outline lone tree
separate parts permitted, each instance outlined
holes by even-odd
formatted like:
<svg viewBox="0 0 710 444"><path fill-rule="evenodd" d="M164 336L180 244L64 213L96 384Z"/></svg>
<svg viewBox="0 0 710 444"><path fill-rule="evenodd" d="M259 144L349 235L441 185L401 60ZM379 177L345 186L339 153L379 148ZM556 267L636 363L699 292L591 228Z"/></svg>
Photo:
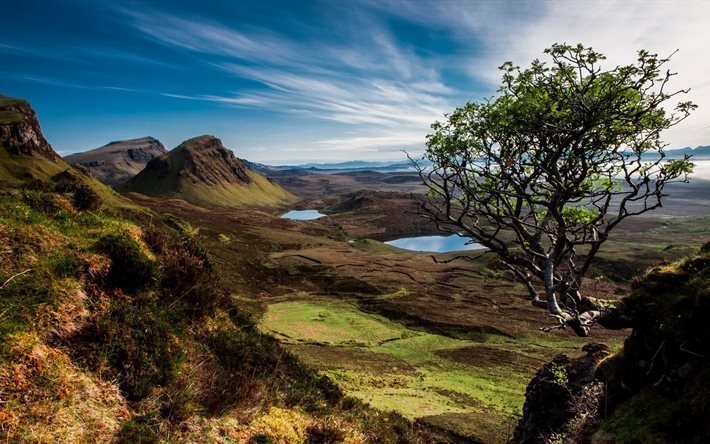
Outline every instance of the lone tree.
<svg viewBox="0 0 710 444"><path fill-rule="evenodd" d="M468 236L491 251L527 286L533 305L547 309L558 321L553 328L571 327L579 336L586 336L595 322L607 328L627 328L629 320L618 310L580 294L582 280L603 243L622 220L660 207L667 183L687 182L693 166L687 156L679 160L666 160L660 133L684 120L696 106L687 100L668 110L668 101L689 90L667 91L669 80L676 74L664 69L670 58L661 58L646 51L639 51L637 63L606 70L599 67L605 56L581 45L556 44L543 52L552 60L546 63L537 59L524 71L510 62L502 65L503 78L498 97L481 103L468 103L433 125L423 159L433 164L413 162L429 192L420 205L422 214L436 223L443 230Z"/></svg>

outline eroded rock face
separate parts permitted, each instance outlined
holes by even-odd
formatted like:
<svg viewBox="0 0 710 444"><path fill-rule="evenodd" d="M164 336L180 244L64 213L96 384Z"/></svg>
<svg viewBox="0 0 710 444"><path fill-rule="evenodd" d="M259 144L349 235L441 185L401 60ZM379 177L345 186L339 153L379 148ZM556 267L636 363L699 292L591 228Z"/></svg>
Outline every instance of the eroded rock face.
<svg viewBox="0 0 710 444"><path fill-rule="evenodd" d="M43 136L36 114L28 102L18 99L11 99L0 95L0 142L10 153L18 155L29 155L36 154L52 161L57 161L59 156Z"/></svg>
<svg viewBox="0 0 710 444"><path fill-rule="evenodd" d="M586 352L585 356L573 359L564 354L556 356L539 371L526 388L526 399L523 409L523 415L516 427L513 438L508 442L511 444L545 444L553 442L574 443L583 442L595 424L600 403L604 395L604 384L595 378L595 372L599 362L610 354L609 348L601 344L588 344L581 349Z"/></svg>
<svg viewBox="0 0 710 444"><path fill-rule="evenodd" d="M144 137L142 138L112 142L102 147L85 152L73 154L65 157L65 160L73 166L86 168L95 177L106 184L115 185L125 182L140 172L146 166L149 161L168 152L160 141L152 137Z"/></svg>
<svg viewBox="0 0 710 444"><path fill-rule="evenodd" d="M181 173L194 183L201 183L209 185L228 184L248 184L252 180L248 173L250 167L242 160L236 157L233 152L225 148L219 139L211 136L203 136L185 142L175 150L184 150L185 162Z"/></svg>

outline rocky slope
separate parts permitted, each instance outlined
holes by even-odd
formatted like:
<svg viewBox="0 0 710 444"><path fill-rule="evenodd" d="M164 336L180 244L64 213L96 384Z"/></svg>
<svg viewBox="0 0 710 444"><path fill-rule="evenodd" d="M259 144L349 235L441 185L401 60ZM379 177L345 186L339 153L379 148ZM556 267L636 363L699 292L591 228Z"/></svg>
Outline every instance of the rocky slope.
<svg viewBox="0 0 710 444"><path fill-rule="evenodd" d="M0 144L11 154L28 156L37 155L55 163L60 158L44 137L41 131L37 116L35 112L27 101L8 97L0 95Z"/></svg>
<svg viewBox="0 0 710 444"><path fill-rule="evenodd" d="M648 443L707 443L710 439L710 385L710 326L710 242L695 253L678 262L653 268L645 276L634 283L632 294L623 300L624 309L633 320L634 327L621 352L607 359L608 349L598 344L584 346L588 356L573 359L561 354L539 371L527 388L524 411L511 443L547 443L551 442L617 444Z"/></svg>
<svg viewBox="0 0 710 444"><path fill-rule="evenodd" d="M193 203L205 203L231 207L237 207L249 205L266 206L278 206L294 200L294 197L270 180L252 170L245 161L238 158L229 150L225 148L220 140L213 136L206 135L187 140L170 152L151 160L143 171L117 189L124 192L135 192L151 196L163 196L180 198Z"/></svg>
<svg viewBox="0 0 710 444"><path fill-rule="evenodd" d="M80 166L85 168L97 179L109 185L117 185L130 179L143 170L149 161L168 152L160 141L152 137L144 137L142 138L112 142L102 147L81 153L77 153L64 157L65 161L73 166Z"/></svg>

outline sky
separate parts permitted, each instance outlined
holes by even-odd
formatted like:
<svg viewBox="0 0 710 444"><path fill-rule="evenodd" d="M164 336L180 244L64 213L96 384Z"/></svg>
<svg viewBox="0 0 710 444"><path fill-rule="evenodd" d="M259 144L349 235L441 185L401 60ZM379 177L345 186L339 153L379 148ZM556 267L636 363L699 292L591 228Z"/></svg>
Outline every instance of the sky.
<svg viewBox="0 0 710 444"><path fill-rule="evenodd" d="M317 1L154 1L24 0L3 3L0 24L0 94L28 99L38 113L45 136L61 155L97 148L111 141L150 136L158 138L169 149L194 136L212 133L238 156L252 161L276 164L354 160L382 161L403 160L403 149L415 155L422 151L431 124L464 103L494 97L501 81L498 66L509 59L524 68L554 42L581 43L607 55L607 67L634 62L638 48L665 56L676 51L669 68L677 73L671 87L692 89L687 97L701 107L690 118L664 135L671 147L710 145L710 1L515 1L339 0Z"/></svg>

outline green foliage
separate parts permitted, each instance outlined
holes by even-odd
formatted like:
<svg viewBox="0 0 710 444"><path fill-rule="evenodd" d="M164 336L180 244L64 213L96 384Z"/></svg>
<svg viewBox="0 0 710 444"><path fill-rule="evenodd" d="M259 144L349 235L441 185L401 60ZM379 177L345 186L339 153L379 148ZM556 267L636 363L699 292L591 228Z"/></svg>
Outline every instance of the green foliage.
<svg viewBox="0 0 710 444"><path fill-rule="evenodd" d="M168 312L155 305L154 301L131 301L127 299L113 302L109 311L99 319L94 327L95 356L97 367L107 366L111 374L118 380L122 390L130 400L139 400L148 395L153 387L166 384L172 377L182 357L182 352L175 336L176 328Z"/></svg>
<svg viewBox="0 0 710 444"><path fill-rule="evenodd" d="M73 194L73 203L75 208L80 211L96 211L101 207L102 201L101 197L90 187L86 185L82 185L77 187Z"/></svg>
<svg viewBox="0 0 710 444"><path fill-rule="evenodd" d="M591 209L580 206L571 206L563 209L561 213L564 219L566 219L569 223L574 224L588 224L594 222L598 218L599 214L598 212Z"/></svg>
<svg viewBox="0 0 710 444"><path fill-rule="evenodd" d="M542 293L534 289L541 284L545 289L548 309L579 335L586 336L590 331L578 318L600 317L598 310L578 311L584 301L578 290L600 247L623 219L661 207L664 185L687 180L693 169L688 157L666 162L661 134L689 116L696 106L690 102L678 102L674 108L667 103L686 91L669 92L668 84L673 74L664 67L670 61L640 50L636 62L604 70L600 66L605 59L603 55L582 45L555 44L545 51L548 61L535 60L524 70L508 61L500 67L503 77L498 96L482 103L468 103L432 125L424 158L432 162L432 167L419 173L431 193L421 209L428 217L449 229L462 232L490 248L527 285L532 299L539 302ZM543 270L551 270L552 279L546 279ZM558 296L566 300L565 307L559 307ZM567 273L558 273L553 268L571 270Z"/></svg>
<svg viewBox="0 0 710 444"><path fill-rule="evenodd" d="M99 239L94 248L98 252L104 254L111 259L111 266L107 278L107 283L128 293L134 293L147 288L155 282L158 272L157 264L144 253L137 242L126 234L109 234Z"/></svg>
<svg viewBox="0 0 710 444"><path fill-rule="evenodd" d="M552 377L552 382L563 386L567 385L569 381L568 377L567 370L564 366L557 363L552 363L549 369L549 371Z"/></svg>

